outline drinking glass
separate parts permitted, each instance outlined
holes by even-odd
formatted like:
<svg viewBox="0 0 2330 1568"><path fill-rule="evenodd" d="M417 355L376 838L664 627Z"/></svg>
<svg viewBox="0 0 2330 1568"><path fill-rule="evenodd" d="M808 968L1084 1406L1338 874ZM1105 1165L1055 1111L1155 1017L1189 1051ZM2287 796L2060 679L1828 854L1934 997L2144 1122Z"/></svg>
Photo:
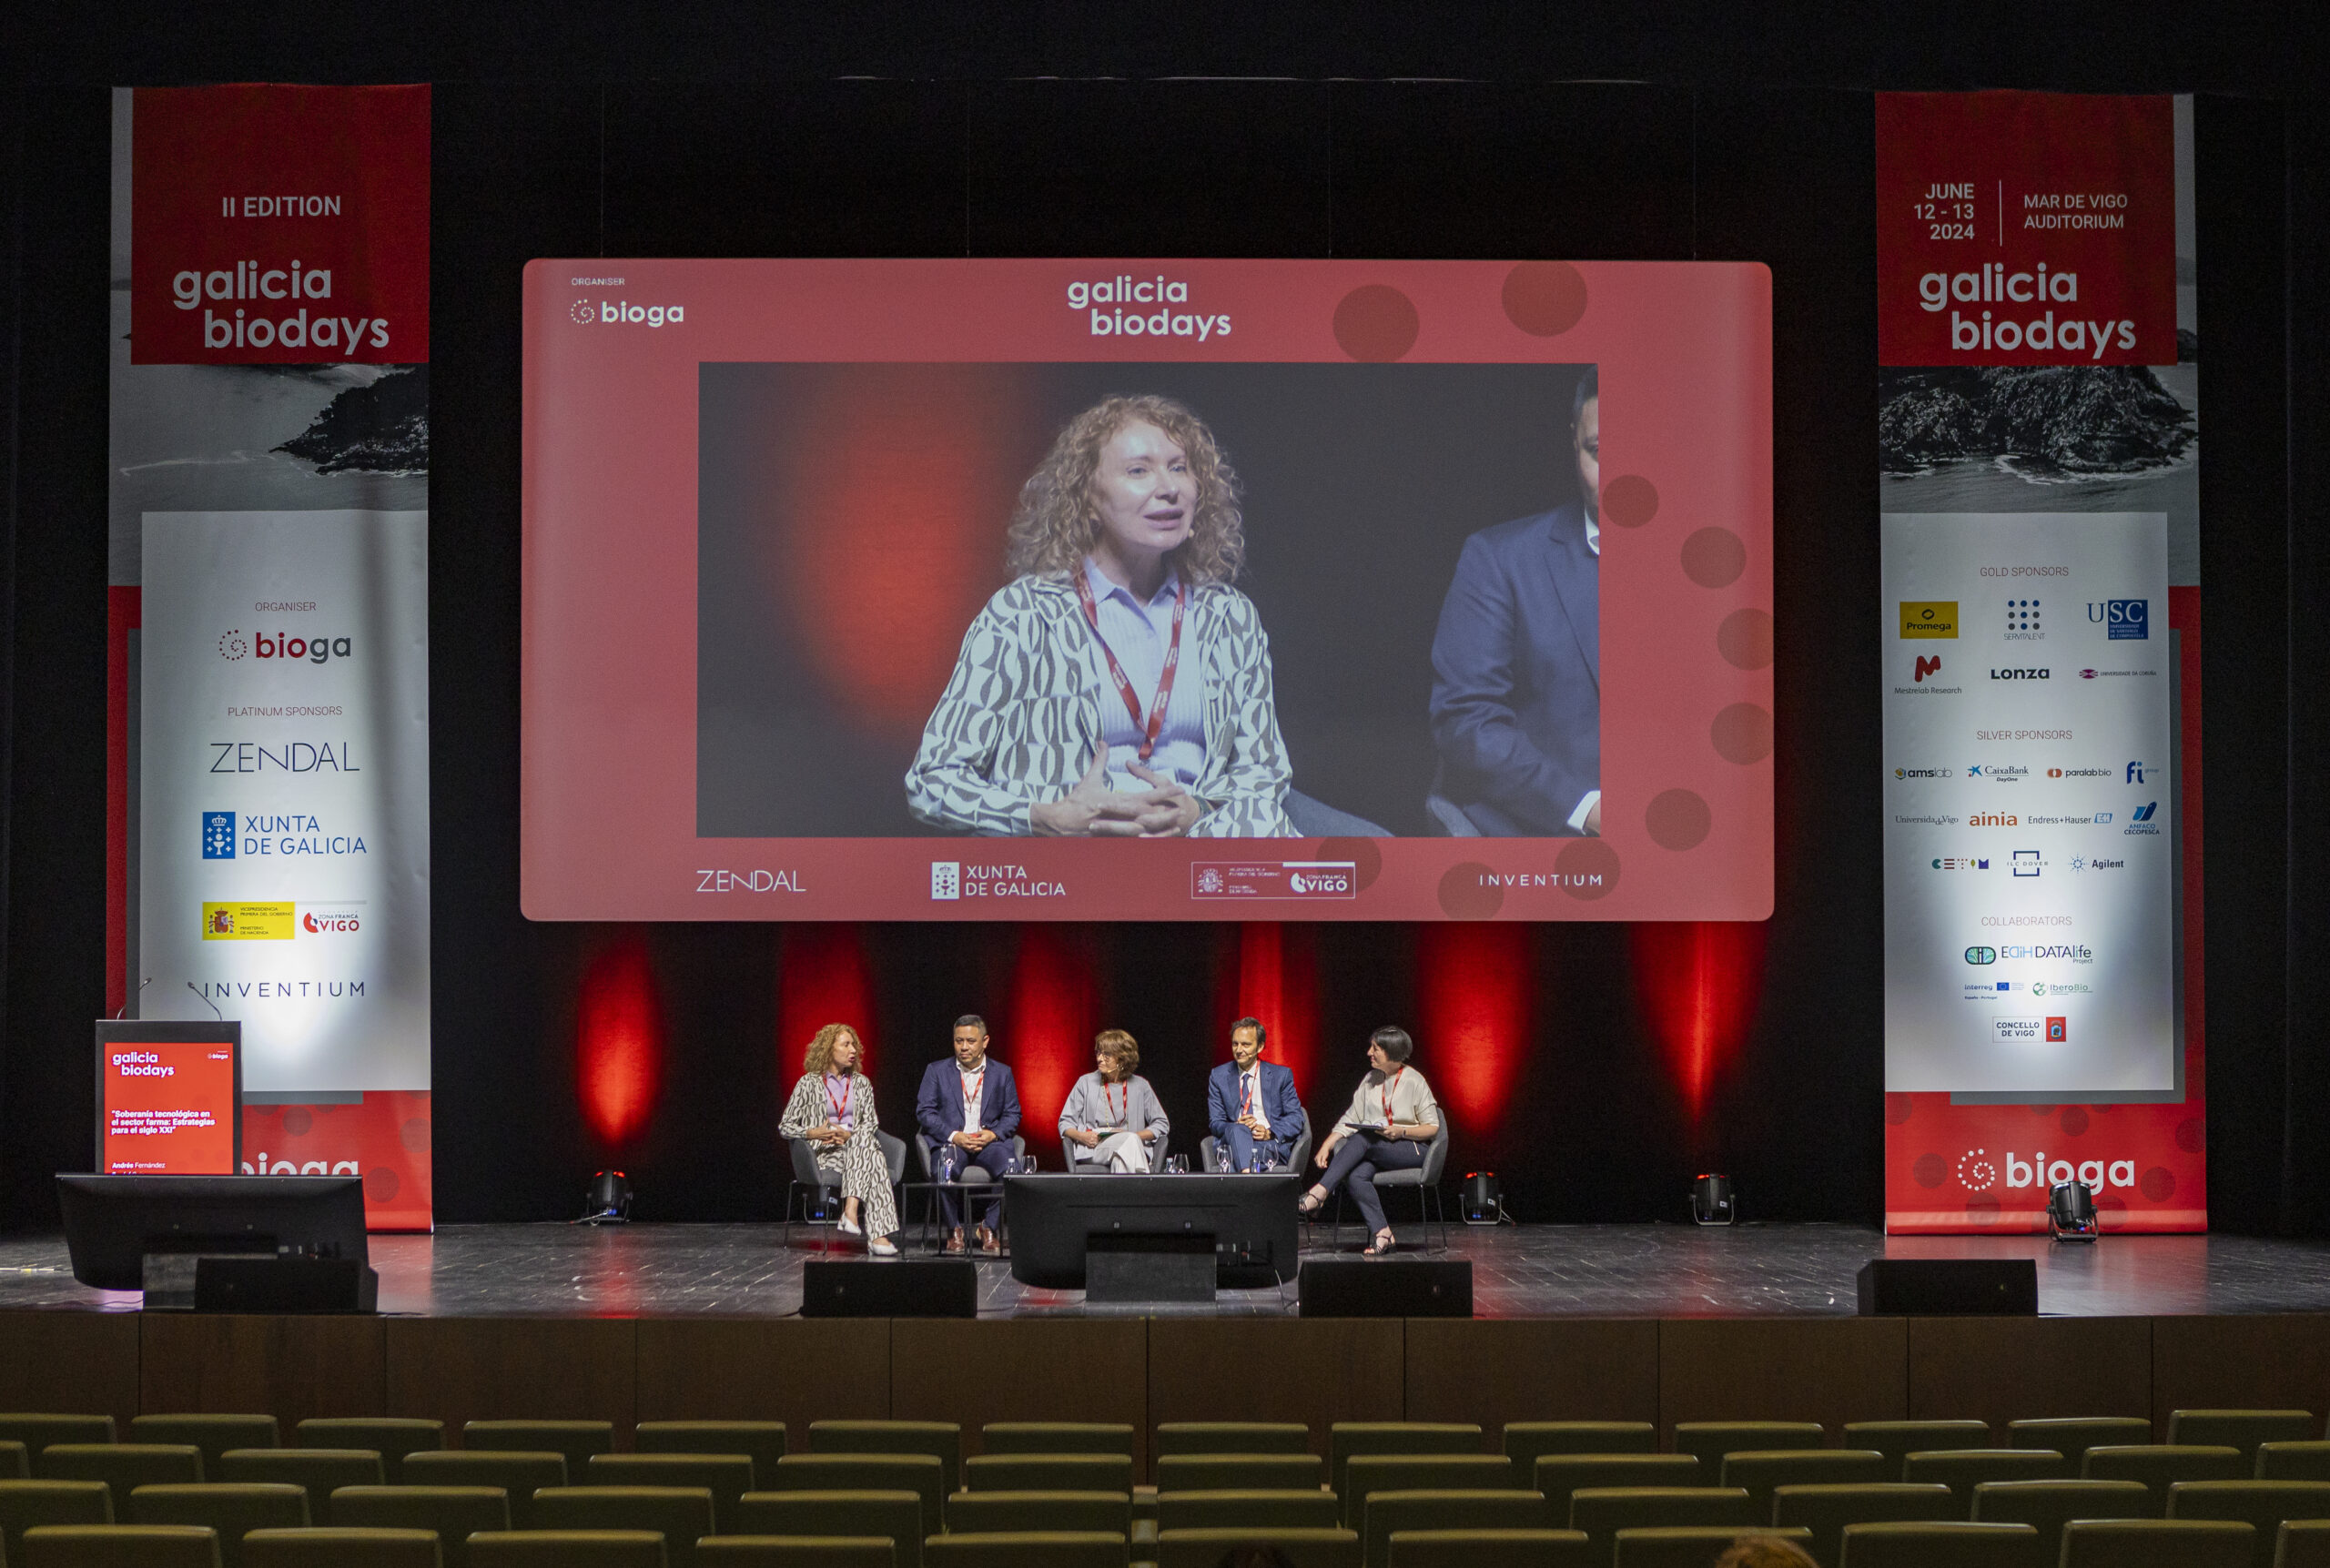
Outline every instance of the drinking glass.
<svg viewBox="0 0 2330 1568"><path fill-rule="evenodd" d="M1172 1174L1186 1174L1190 1168L1187 1156L1182 1154L1170 1154L1166 1162L1166 1172Z"/></svg>

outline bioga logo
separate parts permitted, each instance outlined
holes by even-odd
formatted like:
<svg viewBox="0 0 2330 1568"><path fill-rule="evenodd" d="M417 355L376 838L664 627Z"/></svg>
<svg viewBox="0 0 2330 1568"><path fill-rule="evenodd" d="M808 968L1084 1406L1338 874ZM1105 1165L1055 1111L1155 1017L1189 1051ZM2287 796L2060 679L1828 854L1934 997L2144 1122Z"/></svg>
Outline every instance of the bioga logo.
<svg viewBox="0 0 2330 1568"><path fill-rule="evenodd" d="M262 632L246 632L238 628L222 635L218 643L222 657L232 663L247 659L302 661L319 664L352 656L352 638L342 636L301 637L287 633L272 634Z"/></svg>
<svg viewBox="0 0 2330 1568"><path fill-rule="evenodd" d="M2050 1162L2042 1151L2036 1151L2028 1161L2010 1151L2003 1156L2003 1168L1982 1148L1966 1150L1958 1164L1959 1179L1970 1191L1981 1192L2000 1185L2001 1174L2008 1189L2050 1188L2056 1183L2078 1179L2098 1193L2111 1188L2132 1188L2137 1185L2134 1161L2091 1159L2075 1164L2064 1158Z"/></svg>
<svg viewBox="0 0 2330 1568"><path fill-rule="evenodd" d="M642 325L651 328L684 323L684 307L678 305L641 305L623 300L577 300L572 309L573 319L582 324L616 325Z"/></svg>

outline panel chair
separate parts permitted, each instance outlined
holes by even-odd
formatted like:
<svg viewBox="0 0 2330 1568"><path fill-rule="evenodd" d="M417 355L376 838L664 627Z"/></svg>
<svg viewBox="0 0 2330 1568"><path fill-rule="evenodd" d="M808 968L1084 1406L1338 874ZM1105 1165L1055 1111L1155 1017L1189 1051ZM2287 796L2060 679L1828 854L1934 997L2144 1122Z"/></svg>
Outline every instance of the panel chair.
<svg viewBox="0 0 2330 1568"><path fill-rule="evenodd" d="M466 1421L462 1430L462 1449L474 1452L557 1452L565 1457L570 1477L580 1475L590 1455L614 1451L613 1430L612 1421L582 1420L535 1421L495 1420Z"/></svg>
<svg viewBox="0 0 2330 1568"><path fill-rule="evenodd" d="M111 1490L116 1519L127 1519L129 1496L137 1485L200 1482L206 1479L202 1453L191 1444L139 1442L134 1443L56 1443L44 1450L35 1464L41 1480L104 1482Z"/></svg>
<svg viewBox="0 0 2330 1568"><path fill-rule="evenodd" d="M1977 1420L1940 1420L1936 1421L1878 1421L1849 1422L1842 1427L1842 1446L1847 1449L1877 1451L1886 1456L1885 1482L1899 1482L1905 1455L1912 1452L1989 1447L1993 1440L1989 1422Z"/></svg>
<svg viewBox="0 0 2330 1568"><path fill-rule="evenodd" d="M63 1525L36 1527L27 1532L21 1556L9 1559L22 1568L28 1564L40 1568L218 1568L221 1560L216 1533L204 1528L182 1526Z"/></svg>
<svg viewBox="0 0 2330 1568"><path fill-rule="evenodd" d="M113 1524L116 1519L109 1487L103 1482L53 1482L15 1480L0 1482L0 1563L21 1563L23 1536L28 1529L47 1526L94 1526Z"/></svg>
<svg viewBox="0 0 2330 1568"><path fill-rule="evenodd" d="M298 1446L311 1449L370 1450L380 1454L385 1471L392 1474L406 1455L413 1452L442 1450L444 1446L444 1422L425 1418L327 1417L301 1420L294 1429Z"/></svg>
<svg viewBox="0 0 2330 1568"><path fill-rule="evenodd" d="M23 1480L31 1478L29 1451L25 1443L16 1441L0 1441L0 1480Z"/></svg>
<svg viewBox="0 0 2330 1568"><path fill-rule="evenodd" d="M653 1531L521 1531L477 1533L466 1543L472 1568L668 1568L664 1538Z"/></svg>
<svg viewBox="0 0 2330 1568"><path fill-rule="evenodd" d="M501 1489L507 1496L512 1529L523 1532L536 1527L532 1499L538 1489L568 1485L569 1479L564 1456L553 1452L524 1452L422 1451L409 1454L399 1468L399 1481L406 1486Z"/></svg>
<svg viewBox="0 0 2330 1568"><path fill-rule="evenodd" d="M1501 1489L1379 1490L1369 1494L1360 1528L1365 1568L1387 1568L1391 1535L1403 1531L1479 1530L1539 1531L1555 1527L1545 1495L1531 1490Z"/></svg>
<svg viewBox="0 0 2330 1568"><path fill-rule="evenodd" d="M1556 1526L1567 1524L1570 1496L1579 1489L1641 1486L1695 1487L1715 1476L1690 1454L1620 1453L1616 1454L1541 1455L1528 1479L1533 1488L1545 1496Z"/></svg>
<svg viewBox="0 0 2330 1568"><path fill-rule="evenodd" d="M2072 1519L2123 1519L2153 1517L2150 1490L2135 1481L2038 1480L1981 1482L1975 1486L1971 1519L1978 1522L2026 1522L2040 1531L2041 1560L2051 1564L2059 1558L2062 1527Z"/></svg>
<svg viewBox="0 0 2330 1568"><path fill-rule="evenodd" d="M924 1551L927 1568L1127 1568L1129 1558L1126 1537L1110 1533L1059 1531L938 1535L926 1541Z"/></svg>
<svg viewBox="0 0 2330 1568"><path fill-rule="evenodd" d="M1388 1421L1338 1421L1331 1424L1329 1435L1329 1485L1340 1494L1344 1489L1344 1468L1351 1457L1359 1454L1474 1454L1484 1451L1483 1431L1478 1425L1467 1423Z"/></svg>
<svg viewBox="0 0 2330 1568"><path fill-rule="evenodd" d="M2330 1520L2284 1521L2279 1528L2274 1561L2274 1568L2330 1568Z"/></svg>
<svg viewBox="0 0 2330 1568"><path fill-rule="evenodd" d="M694 1568L696 1540L714 1532L714 1507L711 1490L703 1487L572 1485L542 1490L535 1497L535 1512L542 1528L553 1531L653 1531L663 1535L668 1568Z"/></svg>
<svg viewBox="0 0 2330 1568"><path fill-rule="evenodd" d="M1675 1424L1673 1452L1692 1454L1700 1460L1704 1474L1710 1479L1719 1474L1723 1458L1730 1452L1821 1449L1826 1445L1825 1428L1817 1422L1777 1421L1692 1421Z"/></svg>
<svg viewBox="0 0 2330 1568"><path fill-rule="evenodd" d="M24 1443L30 1460L36 1461L41 1451L53 1442L110 1443L118 1440L114 1418L108 1415L31 1412L0 1412L0 1441Z"/></svg>
<svg viewBox="0 0 2330 1568"><path fill-rule="evenodd" d="M943 1492L950 1494L961 1487L962 1444L960 1425L955 1422L883 1420L814 1421L809 1427L809 1451L816 1453L929 1454L941 1461ZM764 1490L770 1484L765 1474L760 1481Z"/></svg>
<svg viewBox="0 0 2330 1568"><path fill-rule="evenodd" d="M1391 1490L1513 1490L1515 1479L1513 1462L1503 1454L1377 1454L1354 1455L1345 1465L1344 1486L1340 1490L1345 1526L1363 1530L1366 1501L1371 1492Z"/></svg>
<svg viewBox="0 0 2330 1568"><path fill-rule="evenodd" d="M1063 1491L964 1491L947 1499L944 1511L947 1533L1101 1533L1131 1537L1132 1521L1130 1493Z"/></svg>
<svg viewBox="0 0 2330 1568"><path fill-rule="evenodd" d="M2269 1568L2283 1521L2330 1518L2330 1482L2248 1481L2177 1482L2170 1485L2166 1517L2173 1520L2238 1521L2250 1522L2256 1530L2254 1549L2255 1568Z"/></svg>
<svg viewBox="0 0 2330 1568"><path fill-rule="evenodd" d="M698 1568L892 1568L896 1546L891 1539L882 1536L818 1536L746 1534L704 1536L697 1544Z"/></svg>
<svg viewBox="0 0 2330 1568"><path fill-rule="evenodd" d="M1160 1492L1157 1524L1160 1533L1165 1530L1250 1529L1257 1531L1339 1528L1341 1503L1335 1494L1314 1486L1307 1489L1235 1489Z"/></svg>
<svg viewBox="0 0 2330 1568"><path fill-rule="evenodd" d="M1132 1461L1130 1455L1065 1452L983 1454L965 1461L964 1488L972 1491L1091 1491L1131 1492L1133 1482Z"/></svg>
<svg viewBox="0 0 2330 1568"><path fill-rule="evenodd" d="M2238 1449L2228 1446L2146 1444L2092 1447L2082 1462L2082 1474L2084 1479L2141 1481L2152 1491L2152 1517L2165 1517L2169 1486L2181 1482L2212 1480L2229 1481L2249 1479L2251 1467Z"/></svg>
<svg viewBox="0 0 2330 1568"><path fill-rule="evenodd" d="M443 1568L443 1556L437 1533L424 1529L320 1527L303 1530L256 1530L247 1533L242 1545L247 1568Z"/></svg>
<svg viewBox="0 0 2330 1568"><path fill-rule="evenodd" d="M1849 1524L1843 1529L1839 1568L2051 1568L2040 1558L2040 1533L2031 1525L1953 1521L1930 1522L1868 1522Z"/></svg>
<svg viewBox="0 0 2330 1568"><path fill-rule="evenodd" d="M1748 1532L1719 1526L1625 1528L1615 1534L1615 1568L1706 1568L1731 1544L1744 1537L1788 1543L1800 1550L1808 1548L1812 1533L1803 1527L1785 1529L1759 1525Z"/></svg>
<svg viewBox="0 0 2330 1568"><path fill-rule="evenodd" d="M920 1247L927 1250L939 1218L939 1194L935 1186L925 1185L920 1190L924 1200L920 1221ZM919 1181L927 1185L936 1181L931 1141L918 1132L910 1141L910 1150L916 1162ZM968 1166L959 1176L969 1186L989 1185L991 1178L983 1167ZM1016 1134L1008 1138L1012 1158L1021 1158L1026 1155L1025 1137ZM989 1207L989 1201L984 1194L957 1194L965 1199L965 1209ZM1003 1218L999 1200L991 1206L1000 1226ZM967 1244L973 1219L965 1212ZM909 1222L902 1209L900 1214L901 1227Z"/></svg>
<svg viewBox="0 0 2330 1568"><path fill-rule="evenodd" d="M1301 1172L1309 1168L1313 1148L1314 1132L1306 1108L1302 1113L1302 1129L1292 1145L1287 1161L1275 1168L1288 1172ZM1220 1140L1209 1134L1200 1138L1199 1144L1200 1168L1206 1172L1220 1172L1224 1156Z"/></svg>
<svg viewBox="0 0 2330 1568"><path fill-rule="evenodd" d="M1159 1492L1175 1491L1318 1489L1325 1482L1325 1461L1309 1453L1170 1454L1159 1458L1156 1466Z"/></svg>
<svg viewBox="0 0 2330 1568"><path fill-rule="evenodd" d="M304 1486L308 1492L310 1518L319 1521L328 1518L330 1494L339 1486L379 1486L387 1482L380 1453L370 1450L307 1449L233 1449L221 1455L215 1469L217 1480L232 1482L283 1482Z"/></svg>
<svg viewBox="0 0 2330 1568"><path fill-rule="evenodd" d="M1646 1421L1509 1421L1502 1428L1501 1449L1515 1464L1517 1477L1530 1477L1537 1459L1543 1455L1656 1453L1658 1438L1655 1423Z"/></svg>
<svg viewBox="0 0 2330 1568"><path fill-rule="evenodd" d="M2082 1417L2016 1420L2008 1422L2008 1447L2051 1449L2062 1453L2075 1474L2079 1472L2087 1451L2097 1446L2149 1446L2153 1441L2152 1423L2148 1419L2125 1417ZM1933 1444L1937 1448L1960 1445Z"/></svg>
<svg viewBox="0 0 2330 1568"><path fill-rule="evenodd" d="M2060 1453L2051 1450L1976 1449L1917 1452L1907 1456L1902 1475L1905 1482L1939 1482L1951 1486L1960 1518L1970 1520L1974 1488L1985 1482L2071 1479L2071 1470Z"/></svg>
<svg viewBox="0 0 2330 1568"><path fill-rule="evenodd" d="M1757 1519L1764 1522L1771 1518L1773 1492L1782 1484L1880 1484L1888 1478L1885 1456L1878 1450L1823 1450L1736 1451L1724 1456L1717 1481L1718 1485L1743 1487L1748 1492Z"/></svg>
<svg viewBox="0 0 2330 1568"><path fill-rule="evenodd" d="M276 1448L280 1446L279 1422L270 1414L208 1413L192 1412L137 1416L131 1421L128 1442L139 1443L190 1444L201 1450L207 1474L217 1475L216 1462L228 1450L246 1448Z"/></svg>
<svg viewBox="0 0 2330 1568"><path fill-rule="evenodd" d="M335 1529L355 1528L430 1530L438 1536L445 1568L468 1568L467 1538L476 1532L503 1532L511 1528L512 1506L508 1492L501 1487L469 1486L352 1486L337 1489L329 1499L329 1524Z"/></svg>
<svg viewBox="0 0 2330 1568"><path fill-rule="evenodd" d="M593 1454L587 1462L582 1479L584 1484L596 1487L678 1487L708 1489L714 1499L713 1533L728 1531L742 1496L754 1490L755 1464L750 1455L717 1453L632 1453Z"/></svg>
<svg viewBox="0 0 2330 1568"><path fill-rule="evenodd" d="M785 1198L783 1245L789 1252L796 1195L801 1199L802 1222L824 1228L834 1224L842 1211L841 1171L819 1167L813 1146L805 1138L789 1138L792 1170ZM883 1156L894 1198L904 1180L908 1148L904 1140L877 1128L874 1136ZM816 1218L828 1212L832 1219Z"/></svg>
<svg viewBox="0 0 2330 1568"><path fill-rule="evenodd" d="M746 1495L737 1505L735 1528L725 1534L760 1538L880 1537L893 1545L894 1568L920 1568L923 1540L927 1534L921 1493L909 1489L892 1490L756 1492Z"/></svg>
<svg viewBox="0 0 2330 1568"><path fill-rule="evenodd" d="M1389 1191L1413 1191L1417 1196L1417 1225L1425 1230L1427 1249L1448 1250L1449 1232L1443 1187L1450 1133L1444 1108L1442 1121L1425 1149L1421 1167L1379 1172L1373 1179L1379 1195ZM1331 1225L1331 1246L1342 1246L1348 1184L1337 1187ZM1386 1225L1395 1225L1388 1201L1385 1206ZM1438 1230L1437 1249L1431 1248L1433 1228Z"/></svg>
<svg viewBox="0 0 2330 1568"><path fill-rule="evenodd" d="M980 1444L982 1454L1056 1453L1115 1454L1131 1456L1136 1452L1135 1430L1130 1423L1047 1421L999 1421L986 1423L981 1429Z"/></svg>
<svg viewBox="0 0 2330 1568"><path fill-rule="evenodd" d="M783 1421L639 1421L633 1431L634 1451L641 1453L680 1453L746 1454L753 1460L754 1490L765 1485L776 1462L788 1452L788 1431Z"/></svg>
<svg viewBox="0 0 2330 1568"><path fill-rule="evenodd" d="M1727 1527L1743 1531L1758 1524L1746 1489L1714 1487L1622 1487L1580 1489L1571 1494L1568 1527L1586 1533L1598 1553L1613 1553L1616 1533L1622 1529L1698 1526Z"/></svg>
<svg viewBox="0 0 2330 1568"><path fill-rule="evenodd" d="M1308 1454L1310 1451L1310 1428L1302 1422L1219 1421L1158 1422L1153 1432L1152 1452L1160 1462L1167 1457L1211 1454Z"/></svg>
<svg viewBox="0 0 2330 1568"><path fill-rule="evenodd" d="M2236 1447L2252 1462L2257 1446L2265 1442L2303 1442L2324 1437L2322 1419L2305 1410L2177 1410L2171 1413L2167 1440L2170 1444L2221 1445Z"/></svg>
<svg viewBox="0 0 2330 1568"><path fill-rule="evenodd" d="M1191 1529L1160 1532L1156 1547L1156 1568L1218 1568L1222 1556L1232 1549L1259 1543L1270 1545L1286 1556L1295 1568L1362 1568L1362 1551L1358 1533L1346 1529L1274 1529L1263 1531L1232 1527L1228 1529Z"/></svg>
<svg viewBox="0 0 2330 1568"><path fill-rule="evenodd" d="M935 1535L942 1531L942 1464L937 1455L892 1452L788 1454L775 1465L774 1483L764 1491L914 1491L921 1500L924 1536Z"/></svg>
<svg viewBox="0 0 2330 1568"><path fill-rule="evenodd" d="M2330 1442L2315 1441L2264 1442L2257 1447L2254 1480L2330 1480Z"/></svg>
<svg viewBox="0 0 2330 1568"><path fill-rule="evenodd" d="M1389 1542L1389 1562L1393 1568L1600 1568L1604 1560L1594 1556L1590 1541L1584 1533L1564 1529L1498 1531L1465 1530L1394 1532Z"/></svg>
<svg viewBox="0 0 2330 1568"><path fill-rule="evenodd" d="M2248 1568L2254 1560L2255 1527L2242 1522L2148 1519L2141 1520L2079 1520L2067 1522L2062 1529L2060 1568L2121 1568L2137 1563L2147 1568Z"/></svg>
<svg viewBox="0 0 2330 1568"><path fill-rule="evenodd" d="M1812 1533L1811 1554L1822 1564L1836 1564L1841 1551L1842 1531L1847 1524L1865 1522L1937 1522L1955 1521L1959 1512L1955 1497L1947 1484L1888 1482L1864 1485L1782 1485L1773 1493L1772 1520L1777 1526L1804 1526Z"/></svg>
<svg viewBox="0 0 2330 1568"><path fill-rule="evenodd" d="M204 1525L218 1532L222 1568L242 1568L241 1544L244 1534L252 1529L308 1527L313 1524L305 1488L289 1482L145 1485L135 1489L130 1499L130 1522L138 1524Z"/></svg>

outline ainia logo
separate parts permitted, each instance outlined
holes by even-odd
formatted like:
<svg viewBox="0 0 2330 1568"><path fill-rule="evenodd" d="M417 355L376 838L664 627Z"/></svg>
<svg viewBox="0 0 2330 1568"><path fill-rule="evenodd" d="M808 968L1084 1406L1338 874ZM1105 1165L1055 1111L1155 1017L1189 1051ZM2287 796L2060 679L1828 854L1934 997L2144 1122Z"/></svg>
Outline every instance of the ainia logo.
<svg viewBox="0 0 2330 1568"><path fill-rule="evenodd" d="M2009 1189L2050 1188L2056 1183L2078 1179L2098 1192L2115 1187L2124 1189L2136 1186L2135 1162L2127 1159L2072 1161L2062 1158L2049 1162L2043 1151L2035 1152L2028 1162L2011 1151L2003 1157L2004 1185ZM1967 1150L1957 1164L1959 1179L1970 1191L1981 1192L2000 1184L2000 1165L1980 1148Z"/></svg>
<svg viewBox="0 0 2330 1568"><path fill-rule="evenodd" d="M247 633L237 628L220 636L218 648L222 657L232 663L245 659L303 661L319 664L352 656L352 638L326 636L302 637L288 633L271 634L261 632Z"/></svg>
<svg viewBox="0 0 2330 1568"><path fill-rule="evenodd" d="M615 325L619 324L640 325L654 328L684 322L684 307L677 305L642 306L623 300L598 301L577 299L571 309L572 319L581 324Z"/></svg>

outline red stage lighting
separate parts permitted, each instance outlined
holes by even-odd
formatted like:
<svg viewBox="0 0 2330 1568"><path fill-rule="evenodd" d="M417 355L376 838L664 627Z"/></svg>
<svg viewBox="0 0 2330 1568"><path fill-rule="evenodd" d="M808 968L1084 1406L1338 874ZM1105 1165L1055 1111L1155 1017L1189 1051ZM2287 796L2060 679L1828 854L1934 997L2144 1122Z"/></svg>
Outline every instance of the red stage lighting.
<svg viewBox="0 0 2330 1568"><path fill-rule="evenodd" d="M1214 1007L1215 1036L1205 1045L1211 1060L1227 1060L1229 1027L1238 1018L1251 1016L1263 1022L1268 1057L1292 1070L1298 1093L1308 1093L1317 1045L1317 959L1314 926L1256 921L1224 929L1225 939L1217 951Z"/></svg>
<svg viewBox="0 0 2330 1568"><path fill-rule="evenodd" d="M1649 1032L1659 1046L1694 1120L1701 1115L1715 1070L1736 1054L1752 1027L1760 997L1767 926L1762 922L1643 923L1632 926L1630 936L1638 1003Z"/></svg>
<svg viewBox="0 0 2330 1568"><path fill-rule="evenodd" d="M1420 926L1416 933L1417 1059L1462 1132L1477 1136L1492 1132L1503 1123L1522 1061L1529 1050L1534 996L1533 927L1522 923L1452 923Z"/></svg>
<svg viewBox="0 0 2330 1568"><path fill-rule="evenodd" d="M862 925L796 925L782 928L778 951L776 1027L780 1103L805 1067L806 1047L818 1029L827 1023L845 1023L857 1033L863 1057L870 1060L875 1048L876 988ZM871 1076L872 1068L863 1060L858 1069Z"/></svg>
<svg viewBox="0 0 2330 1568"><path fill-rule="evenodd" d="M625 932L590 960L581 985L577 1008L577 1082L585 1122L602 1145L621 1146L644 1124L657 1094L665 1037L660 1004L645 937L635 930Z"/></svg>
<svg viewBox="0 0 2330 1568"><path fill-rule="evenodd" d="M1031 1152L1042 1152L1050 1165L1060 1158L1057 1118L1075 1079L1092 1066L1092 1042L1099 1027L1095 980L1099 960L1091 937L1085 929L1048 923L1023 925L1010 989L1010 1012L990 1022L997 1056L1012 1067L1022 1105L1021 1134Z"/></svg>

